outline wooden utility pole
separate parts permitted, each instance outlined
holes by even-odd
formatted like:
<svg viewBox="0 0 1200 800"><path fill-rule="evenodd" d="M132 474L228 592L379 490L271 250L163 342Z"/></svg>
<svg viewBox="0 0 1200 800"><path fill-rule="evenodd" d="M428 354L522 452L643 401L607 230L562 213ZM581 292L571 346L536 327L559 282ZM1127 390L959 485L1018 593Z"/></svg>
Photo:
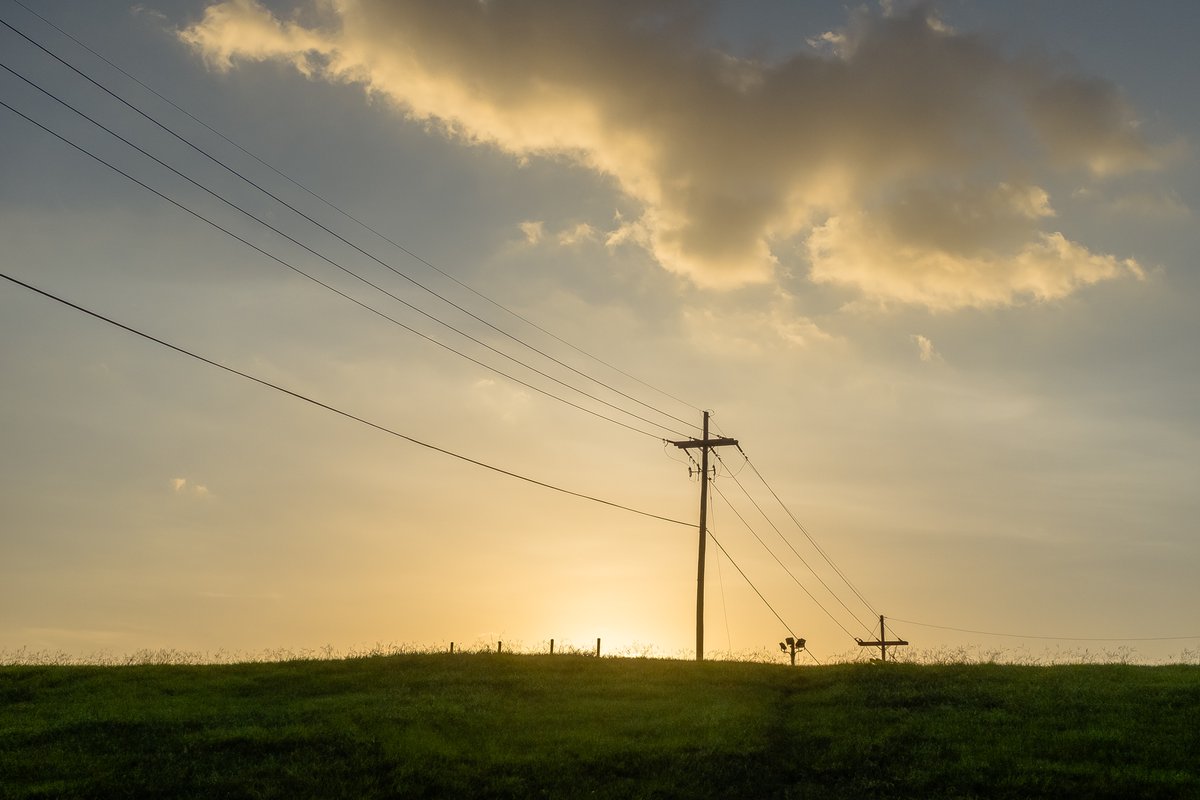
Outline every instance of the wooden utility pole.
<svg viewBox="0 0 1200 800"><path fill-rule="evenodd" d="M880 637L879 641L865 641L855 638L860 647L879 647L881 650L881 661L886 662L886 648L889 646L907 646L909 642L902 640L894 640L890 641L886 640L885 629L885 618L881 614L879 618L880 624Z"/></svg>
<svg viewBox="0 0 1200 800"><path fill-rule="evenodd" d="M707 511L709 468L709 450L718 446L738 446L737 440L729 438L709 439L709 411L703 411L703 438L699 440L674 441L670 443L681 449L701 449L701 465L700 469L701 481L698 560L697 574L696 629L696 661L703 661L704 611L704 591L705 557L707 534Z"/></svg>

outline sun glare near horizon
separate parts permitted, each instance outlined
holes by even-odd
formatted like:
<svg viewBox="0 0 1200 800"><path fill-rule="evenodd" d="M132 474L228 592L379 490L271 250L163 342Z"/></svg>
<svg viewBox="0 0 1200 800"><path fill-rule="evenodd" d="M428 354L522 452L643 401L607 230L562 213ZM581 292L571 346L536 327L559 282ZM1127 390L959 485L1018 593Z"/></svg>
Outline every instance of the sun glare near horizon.
<svg viewBox="0 0 1200 800"><path fill-rule="evenodd" d="M355 651L368 646L557 648L674 657L694 656L701 449L689 449L711 411L707 517L704 648L708 657L774 656L786 636L806 639L814 660L855 657L884 617L925 652L1132 647L1146 661L1194 652L1200 461L1200 382L1196 135L1200 105L1188 82L1200 7L1181 2L1099 9L1086 2L830 3L748 2L172 0L121 6L65 0L48 9L10 0L0 8L0 263L0 431L0 651L61 653Z"/></svg>

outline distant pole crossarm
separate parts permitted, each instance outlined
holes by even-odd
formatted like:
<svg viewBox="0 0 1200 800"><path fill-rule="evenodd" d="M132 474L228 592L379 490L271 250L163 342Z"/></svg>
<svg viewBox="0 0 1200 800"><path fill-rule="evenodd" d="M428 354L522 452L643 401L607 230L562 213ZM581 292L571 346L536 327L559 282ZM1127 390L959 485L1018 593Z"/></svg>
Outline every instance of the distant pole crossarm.
<svg viewBox="0 0 1200 800"><path fill-rule="evenodd" d="M907 646L910 642L903 640L887 640L885 630L885 617L880 614L880 639L877 641L865 641L855 638L860 647L879 647L881 651L881 661L886 662L886 649L890 646Z"/></svg>
<svg viewBox="0 0 1200 800"><path fill-rule="evenodd" d="M700 448L702 454L700 471L701 482L698 564L697 570L696 633L696 661L703 661L705 555L707 535L707 507L709 472L709 451L718 446L738 446L738 440L730 438L709 439L709 425L710 411L703 411L702 438L679 441L670 441L669 443L683 450Z"/></svg>
<svg viewBox="0 0 1200 800"><path fill-rule="evenodd" d="M669 443L681 449L692 449L702 447L706 448L720 446L738 446L738 440L730 438L721 438L707 439L701 440L669 441Z"/></svg>

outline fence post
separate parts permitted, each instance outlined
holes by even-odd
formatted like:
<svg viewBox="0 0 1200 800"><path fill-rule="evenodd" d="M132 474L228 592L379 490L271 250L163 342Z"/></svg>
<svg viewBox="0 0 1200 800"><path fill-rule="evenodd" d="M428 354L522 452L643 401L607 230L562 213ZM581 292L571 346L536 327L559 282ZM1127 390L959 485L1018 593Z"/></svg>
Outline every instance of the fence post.
<svg viewBox="0 0 1200 800"><path fill-rule="evenodd" d="M549 651L552 656L554 653L554 640L552 637L550 640L549 647Z"/></svg>
<svg viewBox="0 0 1200 800"><path fill-rule="evenodd" d="M449 650L450 654L454 654L454 651L455 645L453 641L451 641Z"/></svg>
<svg viewBox="0 0 1200 800"><path fill-rule="evenodd" d="M502 652L502 641L498 641L497 652L498 654Z"/></svg>
<svg viewBox="0 0 1200 800"><path fill-rule="evenodd" d="M596 641L595 657L599 658L601 650L601 639L598 637Z"/></svg>

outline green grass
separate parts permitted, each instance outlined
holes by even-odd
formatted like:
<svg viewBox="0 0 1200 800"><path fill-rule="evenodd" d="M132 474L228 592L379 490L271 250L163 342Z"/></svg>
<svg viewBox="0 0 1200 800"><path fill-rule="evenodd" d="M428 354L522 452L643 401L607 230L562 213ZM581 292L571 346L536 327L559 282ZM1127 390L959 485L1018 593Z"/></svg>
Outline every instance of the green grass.
<svg viewBox="0 0 1200 800"><path fill-rule="evenodd" d="M0 666L0 798L231 797L659 797L924 798L955 797L1200 798L1200 668L1189 666L1049 666L858 664L793 669L765 664L516 655L423 655L212 666Z"/></svg>

